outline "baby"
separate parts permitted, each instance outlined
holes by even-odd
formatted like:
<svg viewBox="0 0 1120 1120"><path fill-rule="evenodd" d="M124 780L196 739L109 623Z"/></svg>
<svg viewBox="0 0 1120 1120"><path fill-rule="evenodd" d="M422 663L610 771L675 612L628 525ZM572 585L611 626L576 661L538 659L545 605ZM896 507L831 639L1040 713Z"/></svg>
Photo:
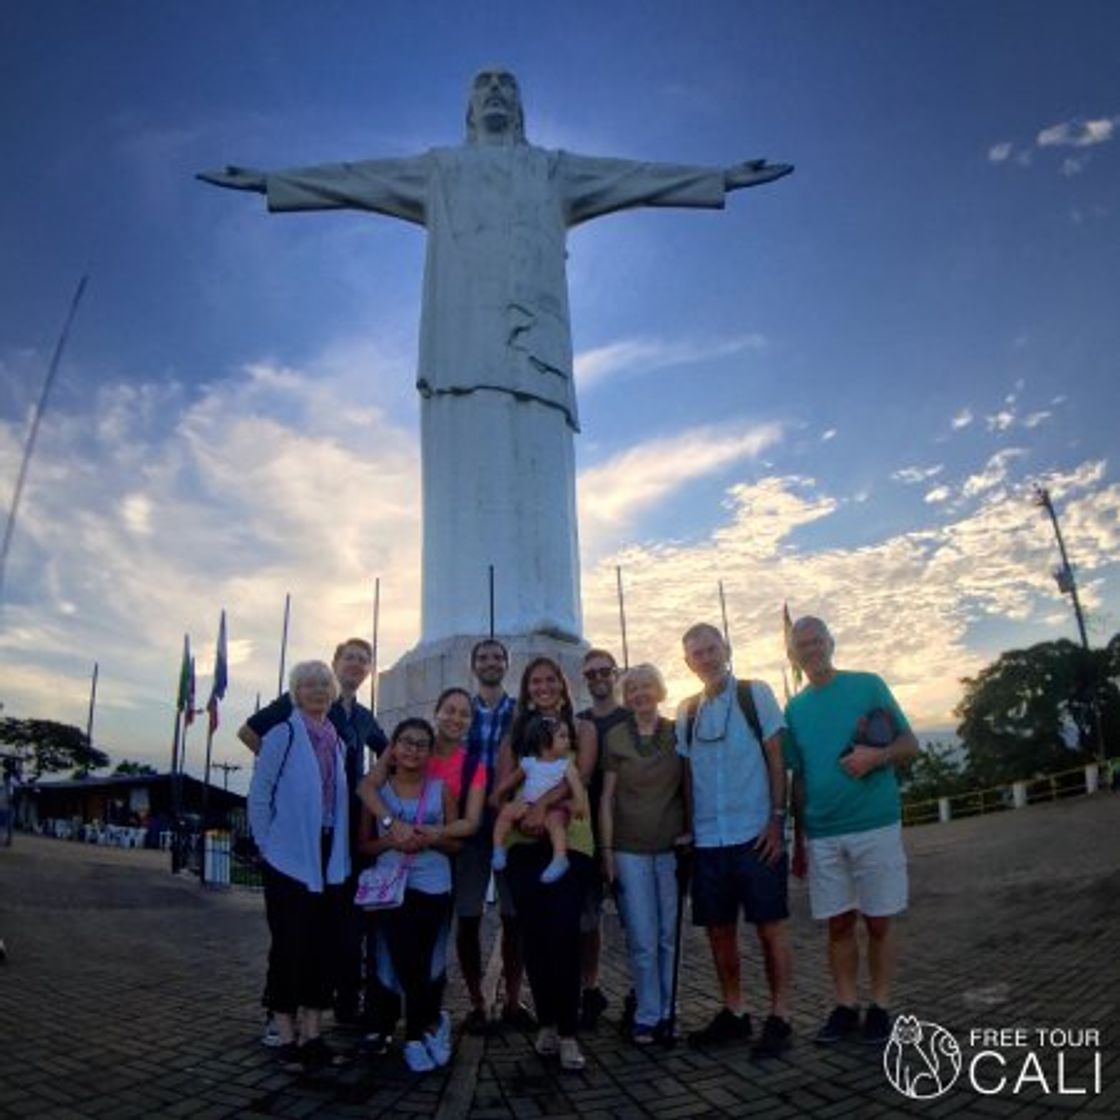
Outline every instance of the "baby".
<svg viewBox="0 0 1120 1120"><path fill-rule="evenodd" d="M587 794L572 756L569 730L567 721L549 718L532 720L526 730L526 754L515 769L494 791L498 801L521 787L516 797L501 808L495 824L493 835L494 850L492 864L495 870L505 869L507 855L505 840L535 803L556 787L566 783L570 802L570 816L584 819L589 813ZM547 811L544 824L552 845L553 858L540 876L542 883L556 882L568 869L568 810L558 806Z"/></svg>

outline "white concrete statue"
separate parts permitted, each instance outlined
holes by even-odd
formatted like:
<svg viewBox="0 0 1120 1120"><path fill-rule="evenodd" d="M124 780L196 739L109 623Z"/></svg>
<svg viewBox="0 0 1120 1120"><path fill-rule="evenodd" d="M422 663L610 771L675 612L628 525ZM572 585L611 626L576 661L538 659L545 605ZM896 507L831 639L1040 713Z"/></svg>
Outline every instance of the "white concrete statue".
<svg viewBox="0 0 1120 1120"><path fill-rule="evenodd" d="M773 181L793 168L756 159L724 170L583 156L528 145L515 76L498 68L478 73L469 96L466 144L404 158L368 160L267 172L231 167L197 176L214 185L265 193L270 212L347 208L384 214L421 225L428 231L417 383L422 398L423 556L422 642L485 632L488 624L487 566L495 566L496 631L503 634L546 633L575 640L582 633L572 433L578 430L565 266L567 229L593 218L634 206L722 207L728 191Z"/></svg>

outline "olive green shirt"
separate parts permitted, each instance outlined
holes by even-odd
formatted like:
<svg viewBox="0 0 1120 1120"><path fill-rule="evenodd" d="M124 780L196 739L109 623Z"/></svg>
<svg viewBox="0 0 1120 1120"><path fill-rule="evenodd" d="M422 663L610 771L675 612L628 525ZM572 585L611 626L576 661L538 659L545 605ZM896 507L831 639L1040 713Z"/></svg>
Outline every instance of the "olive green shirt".
<svg viewBox="0 0 1120 1120"><path fill-rule="evenodd" d="M602 761L604 772L616 774L613 814L613 846L615 850L637 853L663 852L672 848L676 838L684 832L685 816L683 780L684 763L676 753L675 727L671 720L661 717L652 736L640 737L633 719L629 719L611 728L605 739Z"/></svg>

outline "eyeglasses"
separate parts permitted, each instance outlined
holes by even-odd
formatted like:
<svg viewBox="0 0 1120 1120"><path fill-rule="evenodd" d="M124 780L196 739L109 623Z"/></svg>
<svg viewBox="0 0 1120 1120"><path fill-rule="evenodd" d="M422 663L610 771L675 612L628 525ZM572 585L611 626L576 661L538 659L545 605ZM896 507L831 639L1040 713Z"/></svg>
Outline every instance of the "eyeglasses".
<svg viewBox="0 0 1120 1120"><path fill-rule="evenodd" d="M705 733L698 711L694 731L694 738L696 742L710 743L726 739L728 734L732 709L732 702L727 702L724 707L723 729L717 734Z"/></svg>
<svg viewBox="0 0 1120 1120"><path fill-rule="evenodd" d="M408 748L418 751L429 751L432 745L428 739L421 740L417 738L403 736L396 740L394 745L399 748Z"/></svg>
<svg viewBox="0 0 1120 1120"><path fill-rule="evenodd" d="M609 667L603 667L584 670L583 675L585 679L589 682L599 679L600 680L612 679L615 675L617 671L616 667L613 666Z"/></svg>

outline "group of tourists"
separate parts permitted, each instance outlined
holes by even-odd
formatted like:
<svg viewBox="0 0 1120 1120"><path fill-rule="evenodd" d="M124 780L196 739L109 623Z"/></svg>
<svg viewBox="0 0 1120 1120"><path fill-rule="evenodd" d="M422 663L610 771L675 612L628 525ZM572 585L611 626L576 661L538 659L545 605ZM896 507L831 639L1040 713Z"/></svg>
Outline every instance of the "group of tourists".
<svg viewBox="0 0 1120 1120"><path fill-rule="evenodd" d="M471 1004L463 1028L481 1034L499 1024L536 1032L534 1049L569 1071L584 1068L578 1034L594 1028L608 1003L598 984L603 899L612 892L625 934L633 988L624 1020L635 1045L675 1041L682 890L691 878L691 921L706 930L719 987L720 1011L687 1039L698 1048L750 1039L754 1057L778 1055L791 1044L787 874L808 875L811 915L826 923L835 1004L813 1039L827 1045L850 1037L881 1045L890 1037L889 999L896 954L891 919L907 907L907 880L895 767L917 753L917 742L890 691L878 675L835 669L832 638L822 620L804 617L792 627L789 653L809 681L782 709L765 682L735 678L722 632L703 622L683 634L684 661L704 687L669 719L660 711L667 692L659 669L644 663L621 672L609 651L590 648L581 661L590 707L577 713L562 667L549 656L534 657L524 669L516 699L504 691L509 652L495 637L476 643L469 661L477 689L448 688L437 700L432 719L405 718L388 738L355 695L371 669L371 647L359 638L340 644L331 663L305 662L292 669L289 692L251 718L238 734L258 754L249 796L249 818L262 861L271 942L264 999L278 1061L290 1070L313 1070L343 1062L322 1040L322 1011L333 1008L335 1022L362 1027L366 1050L384 1053L404 1012L403 1059L417 1073L445 1066L453 1054L452 1022L442 1006L453 923L459 965ZM744 1009L737 928L740 913L758 932L769 998L758 1033ZM492 877L501 918L502 998L492 1010L483 997L480 925ZM860 921L866 928L870 1002L861 1016L858 993ZM523 975L529 980L533 1013L521 1001ZM792 817L792 852L787 853L787 808Z"/></svg>

